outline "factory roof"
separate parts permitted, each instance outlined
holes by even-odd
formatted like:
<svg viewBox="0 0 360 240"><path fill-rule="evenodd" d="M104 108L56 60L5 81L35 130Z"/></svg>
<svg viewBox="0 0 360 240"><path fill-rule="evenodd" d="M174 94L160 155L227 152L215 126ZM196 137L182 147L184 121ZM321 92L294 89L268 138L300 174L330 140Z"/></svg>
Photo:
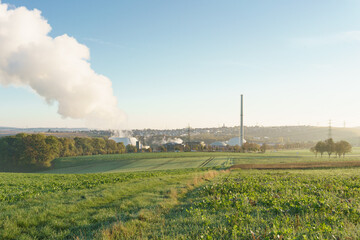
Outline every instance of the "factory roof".
<svg viewBox="0 0 360 240"><path fill-rule="evenodd" d="M238 145L239 147L240 143L239 144L240 137L233 137L235 138L231 138L228 142L227 140L227 144L230 146L234 146ZM246 143L246 141L247 140L243 139L243 143Z"/></svg>
<svg viewBox="0 0 360 240"><path fill-rule="evenodd" d="M210 144L211 146L216 147L225 147L227 144L225 142L217 141L215 142Z"/></svg>

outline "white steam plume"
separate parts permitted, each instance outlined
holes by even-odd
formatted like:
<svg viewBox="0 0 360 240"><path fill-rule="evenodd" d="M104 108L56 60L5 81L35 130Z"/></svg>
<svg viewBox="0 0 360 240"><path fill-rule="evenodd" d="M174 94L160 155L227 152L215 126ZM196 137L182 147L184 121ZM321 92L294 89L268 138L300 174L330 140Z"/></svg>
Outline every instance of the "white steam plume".
<svg viewBox="0 0 360 240"><path fill-rule="evenodd" d="M85 45L78 43L76 39L65 34L54 38L48 35L52 28L41 15L39 10L29 10L24 7L9 9L7 4L2 4L0 0L0 85L29 86L50 104L54 102L58 102L58 112L62 117L76 119L84 119L88 127L99 128L118 128L125 119L124 113L117 108L117 100L113 93L112 84L108 78L93 71L88 61L90 57L89 50Z"/></svg>

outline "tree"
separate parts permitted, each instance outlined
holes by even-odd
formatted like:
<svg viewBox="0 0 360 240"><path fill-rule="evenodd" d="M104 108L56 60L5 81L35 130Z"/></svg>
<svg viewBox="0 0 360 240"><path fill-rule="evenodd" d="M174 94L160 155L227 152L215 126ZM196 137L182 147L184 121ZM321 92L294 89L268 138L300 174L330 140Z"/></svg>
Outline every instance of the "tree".
<svg viewBox="0 0 360 240"><path fill-rule="evenodd" d="M77 152L77 150L75 146L75 142L74 139L65 137L63 138L59 138L60 143L61 141L60 157L76 156Z"/></svg>
<svg viewBox="0 0 360 240"><path fill-rule="evenodd" d="M121 143L117 143L112 140L106 140L102 138L83 138L77 137L73 139L71 138L59 138L52 136L46 136L42 134L22 134L24 133L13 136L8 136L0 138L0 171L32 171L46 168L51 166L51 163L55 158L80 155L88 155L106 153L125 153L125 146ZM127 151L132 152L136 152L136 147L132 147Z"/></svg>
<svg viewBox="0 0 360 240"><path fill-rule="evenodd" d="M233 151L236 152L241 152L241 147L239 145L235 145L233 148Z"/></svg>
<svg viewBox="0 0 360 240"><path fill-rule="evenodd" d="M161 145L162 146L159 146L158 150L161 152L167 152L167 150L165 146Z"/></svg>
<svg viewBox="0 0 360 240"><path fill-rule="evenodd" d="M106 152L105 148L106 146L106 141L102 138L93 138L92 140L93 154L105 154Z"/></svg>
<svg viewBox="0 0 360 240"><path fill-rule="evenodd" d="M317 155L318 151L317 151L315 146L313 147L312 148L311 146L310 151L315 154L315 157L317 157Z"/></svg>
<svg viewBox="0 0 360 240"><path fill-rule="evenodd" d="M266 144L267 143L263 143L260 148L261 152L264 153L265 153L268 147Z"/></svg>
<svg viewBox="0 0 360 240"><path fill-rule="evenodd" d="M350 143L346 141L340 141L342 142L343 150L343 156L344 158L346 153L350 153L352 151L352 147Z"/></svg>
<svg viewBox="0 0 360 240"><path fill-rule="evenodd" d="M48 158L52 159L50 161L56 158L60 157L60 152L62 148L62 144L57 137L53 136L47 136L45 140L47 146L48 156L49 154Z"/></svg>
<svg viewBox="0 0 360 240"><path fill-rule="evenodd" d="M254 143L245 142L242 147L243 152L258 152L260 150L260 146L258 144Z"/></svg>
<svg viewBox="0 0 360 240"><path fill-rule="evenodd" d="M341 154L344 158L345 156L345 154L351 152L352 148L352 146L346 141L339 141L341 142L336 142L335 145L335 152L337 156L341 157Z"/></svg>
<svg viewBox="0 0 360 240"><path fill-rule="evenodd" d="M319 152L322 158L324 152L326 152L326 143L322 141L319 141L315 146L315 150L318 154Z"/></svg>
<svg viewBox="0 0 360 240"><path fill-rule="evenodd" d="M326 151L328 154L330 159L331 154L335 151L335 144L332 138L330 138L326 140L325 139Z"/></svg>
<svg viewBox="0 0 360 240"><path fill-rule="evenodd" d="M107 154L111 154L118 153L118 148L117 144L114 140L110 139L107 139L106 142L106 147L105 145L106 151Z"/></svg>
<svg viewBox="0 0 360 240"><path fill-rule="evenodd" d="M129 153L136 153L137 152L137 148L134 146L130 144L126 146L126 152Z"/></svg>
<svg viewBox="0 0 360 240"><path fill-rule="evenodd" d="M117 143L117 153L125 153L126 151L126 149L123 143L122 142L118 142L120 143Z"/></svg>
<svg viewBox="0 0 360 240"><path fill-rule="evenodd" d="M94 149L92 145L92 139L87 137L85 138L76 137L74 138L75 142L75 145L78 151L77 155L92 155L94 153Z"/></svg>

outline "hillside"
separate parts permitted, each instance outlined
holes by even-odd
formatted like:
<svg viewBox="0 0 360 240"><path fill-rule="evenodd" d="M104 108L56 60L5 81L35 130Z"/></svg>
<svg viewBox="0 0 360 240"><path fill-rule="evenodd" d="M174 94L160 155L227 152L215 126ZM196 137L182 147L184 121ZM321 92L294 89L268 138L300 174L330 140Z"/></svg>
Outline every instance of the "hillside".
<svg viewBox="0 0 360 240"><path fill-rule="evenodd" d="M316 142L320 140L324 140L328 138L328 127L300 126L280 126L268 127L252 126L250 127L245 127L245 139L249 141L260 143L283 143L306 142ZM225 141L230 139L239 135L239 126L233 127L207 128L198 128L190 129L190 139L196 141L203 141L208 144L217 141ZM188 142L189 129L185 128L184 129L166 130L154 130L150 129L140 130L133 130L132 132L134 136L145 140L146 144L150 145L154 142L161 140L165 136L172 138L178 137ZM360 128L338 128L332 127L332 136L335 141L341 140L345 140L356 146L360 146ZM158 136L157 138L153 136Z"/></svg>
<svg viewBox="0 0 360 240"><path fill-rule="evenodd" d="M275 126L271 127L249 126L245 128L245 139L249 141L260 143L283 143L306 142L316 142L320 140L324 140L328 138L328 127L302 126ZM0 127L0 136L13 135L23 132L28 133L43 133L47 135L52 135L60 137L73 137L77 136L82 137L88 136L93 137L109 137L115 134L111 131L101 131L78 128L77 129L67 128L16 128ZM189 128L181 129L167 129L163 130L155 129L135 129L130 131L126 131L126 135L131 135L138 138L146 145L159 145L165 139L170 141L174 138L180 138L185 141L188 141ZM203 141L208 144L217 141L225 141L231 138L238 136L239 132L239 126L232 127L206 128L194 128L190 129L190 138L194 141ZM332 136L335 141L341 140L345 140L349 142L354 146L360 146L360 128L340 128L332 127Z"/></svg>

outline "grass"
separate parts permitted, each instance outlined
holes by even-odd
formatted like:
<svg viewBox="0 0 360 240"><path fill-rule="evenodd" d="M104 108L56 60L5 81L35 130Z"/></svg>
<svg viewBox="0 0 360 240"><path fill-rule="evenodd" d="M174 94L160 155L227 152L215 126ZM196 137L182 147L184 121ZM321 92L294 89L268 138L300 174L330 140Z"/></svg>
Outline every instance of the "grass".
<svg viewBox="0 0 360 240"><path fill-rule="evenodd" d="M264 154L240 154L237 156L231 156L233 164L272 164L295 163L314 162L328 162L328 161L332 162L337 161L335 162L342 161L360 161L360 148L353 148L352 153L346 155L345 158L338 158L333 155L329 158L325 152L322 158L320 155L317 157L307 149L303 150L293 150L273 151L269 150Z"/></svg>
<svg viewBox="0 0 360 240"><path fill-rule="evenodd" d="M181 193L183 189L188 189L188 185L193 186L191 181L207 173L203 170L182 170L147 172L132 173L63 175L35 174L0 174L1 182L0 197L0 239L73 239L77 237L87 239L99 238L103 230L115 223L125 223L137 219L147 219L147 213L158 206L166 200L176 198L177 192Z"/></svg>
<svg viewBox="0 0 360 240"><path fill-rule="evenodd" d="M325 168L343 168L360 167L360 161L327 161L325 162L304 162L286 163L282 163L260 164L238 164L231 166L231 169L304 169Z"/></svg>
<svg viewBox="0 0 360 240"><path fill-rule="evenodd" d="M222 152L188 152L148 153L141 153L123 154L105 155L85 156L61 158L54 160L52 168L41 173L90 173L113 172L146 171L190 168L205 167L227 167L235 164L273 164L292 163L337 161L360 161L360 148L355 148L353 152L344 158L329 158L325 155L321 158L319 157L315 158L313 154L307 150L268 151L264 154L260 153L244 153ZM210 158L212 160L207 162Z"/></svg>
<svg viewBox="0 0 360 240"><path fill-rule="evenodd" d="M264 154L214 153L166 153L107 155L57 159L54 168L46 173L27 174L7 173L0 173L0 239L150 239L330 239L360 239L360 178L358 174L358 168L297 170L240 170L226 171L222 170L235 163L280 164L312 163L322 161L335 164L344 164L344 159L315 158L309 151L296 151L270 152ZM354 149L353 153L346 157L346 161L360 160L360 149Z"/></svg>
<svg viewBox="0 0 360 240"><path fill-rule="evenodd" d="M360 178L356 169L334 169L332 170L318 170L262 171L255 170L237 171L221 175L208 184L200 187L189 193L179 204L174 207L164 216L162 225L156 224L152 225L150 229L143 229L144 234L141 239L153 238L168 239L250 239L254 240L261 239L360 239ZM121 237L116 239L126 239Z"/></svg>
<svg viewBox="0 0 360 240"><path fill-rule="evenodd" d="M238 156L239 153L200 152L182 152L176 153L170 152L168 153L141 153L123 154L105 155L85 156L61 158L54 160L52 169L41 172L44 173L88 173L111 172L147 171L160 170L191 168L196 168L210 158L216 158L207 164L206 167L227 166L231 163L230 158L232 156Z"/></svg>

